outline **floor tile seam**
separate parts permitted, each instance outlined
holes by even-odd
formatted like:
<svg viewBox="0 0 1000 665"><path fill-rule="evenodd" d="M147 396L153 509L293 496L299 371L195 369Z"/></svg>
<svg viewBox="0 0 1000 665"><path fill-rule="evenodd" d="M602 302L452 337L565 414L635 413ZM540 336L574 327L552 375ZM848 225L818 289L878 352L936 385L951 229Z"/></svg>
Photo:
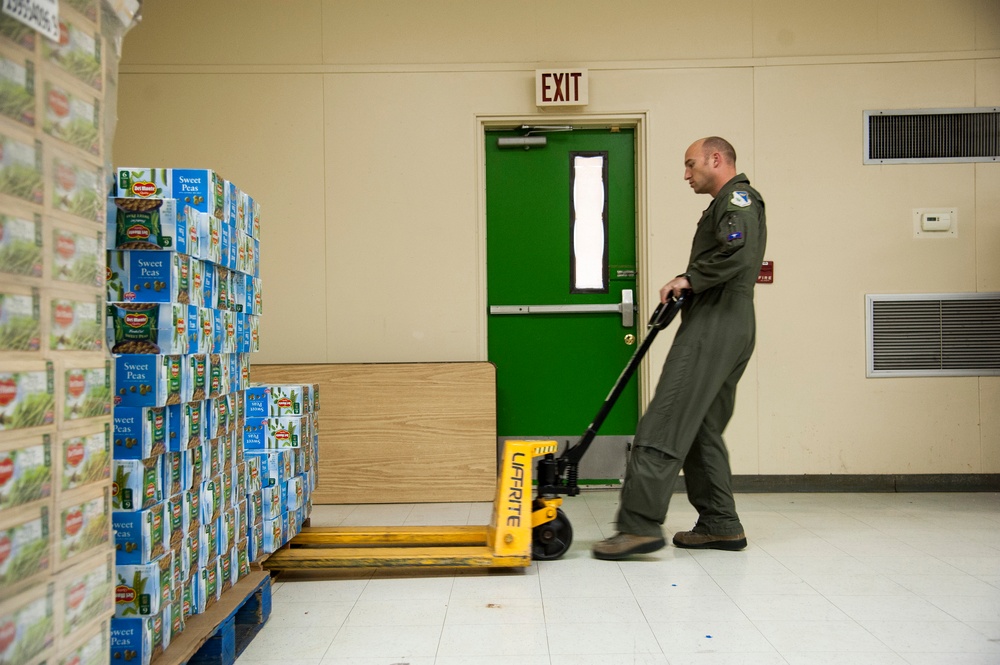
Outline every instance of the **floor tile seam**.
<svg viewBox="0 0 1000 665"><path fill-rule="evenodd" d="M964 622L956 622L961 624L985 638L992 648L988 650L978 651L957 650L954 642L949 642L947 646L951 647L946 650L934 651L901 651L891 650L904 659L907 654L947 654L952 655L956 654L995 655L1000 656L1000 648L985 634ZM870 623L883 625L886 624L936 624L949 623L951 622L931 621L903 621L881 620L866 620Z"/></svg>
<svg viewBox="0 0 1000 665"><path fill-rule="evenodd" d="M632 590L632 598L638 607L641 614L642 615L646 625L652 633L655 640L662 654L666 657L666 653L655 632L652 632L652 624L646 610L643 606L643 604L640 600L640 598L635 596L634 589L631 582L626 575L626 581L629 585L630 590ZM620 569L620 564L618 564Z"/></svg>
<svg viewBox="0 0 1000 665"><path fill-rule="evenodd" d="M739 603L736 598L720 585L719 585L724 595L739 611L754 629L758 632L763 640L785 661L784 657L781 651L761 630L754 619L748 615L746 611Z"/></svg>
<svg viewBox="0 0 1000 665"><path fill-rule="evenodd" d="M367 588L377 569L372 569L365 582L365 584L351 603L351 608L347 612L330 641L320 660L321 664L325 660L333 645L342 632L347 623L350 616L356 607L362 595Z"/></svg>
<svg viewBox="0 0 1000 665"><path fill-rule="evenodd" d="M661 656L666 657L663 647L652 628L640 604L636 600L636 604L643 616L644 624L650 635L653 639L659 651L651 653L643 652L643 655ZM549 645L548 630L550 626L555 629L568 624L555 623L549 624L546 618L545 625L546 642L550 659L554 656L560 657L577 656L583 654L571 654L563 653L553 654ZM614 626L625 625L636 625L635 622L619 622L611 623L604 621L587 624L587 622L580 622L572 625L578 625L582 624L589 625ZM618 652L610 654L586 654L589 655L618 655ZM630 654L627 652L621 652L626 655L634 655L637 653L633 650Z"/></svg>
<svg viewBox="0 0 1000 665"><path fill-rule="evenodd" d="M800 578L802 582L811 588L822 598L847 616L847 620L837 620L839 621L852 623L881 644L892 653L897 653L890 646L876 636L858 621L839 608L840 607L812 584ZM722 587L723 592L729 600L735 604L772 648L774 648L777 653L781 653L777 646L771 642L764 633L756 621L749 617L733 596ZM829 620L809 620L814 623L821 624L833 623ZM762 619L759 621L782 621L780 620L772 620Z"/></svg>
<svg viewBox="0 0 1000 665"><path fill-rule="evenodd" d="M594 512L590 502L587 497L581 497L589 515L591 520L596 526L599 533L603 534L602 526Z"/></svg>
<svg viewBox="0 0 1000 665"><path fill-rule="evenodd" d="M971 598L968 596L938 596L932 597L921 597L924 601L929 603L936 608L955 619L957 621L969 625L969 621L961 618L944 607L935 602L933 598ZM1000 623L1000 616L994 622ZM989 598L989 596L979 596L983 598Z"/></svg>
<svg viewBox="0 0 1000 665"><path fill-rule="evenodd" d="M903 656L883 640L873 633L858 620L852 617L842 610L841 611L847 616L847 620L804 620L803 623L829 624L832 623L851 623L882 645L887 651L901 657ZM813 587L816 592L829 603L838 609L840 609L838 605L831 600L828 596ZM809 586L814 586L803 580ZM760 620L764 622L770 620Z"/></svg>
<svg viewBox="0 0 1000 665"><path fill-rule="evenodd" d="M445 628L448 624L448 615L451 610L452 599L450 592L446 602L446 607L444 616L442 620L438 636L437 644L435 648L434 659L436 662L439 657L445 657L441 653ZM453 579L452 593L454 589L454 577Z"/></svg>
<svg viewBox="0 0 1000 665"><path fill-rule="evenodd" d="M997 581L995 582L989 580L982 576L976 575L974 577L980 581L984 583L997 589L1000 591L1000 577L994 576L992 577L997 577Z"/></svg>
<svg viewBox="0 0 1000 665"><path fill-rule="evenodd" d="M707 561L709 557L692 556L691 558L695 559L702 570L704 570L718 585L718 581L715 575L737 574L741 573L728 573L718 572L714 573L706 567L702 562L703 559ZM789 574L795 574L780 558L773 555L762 549L766 553L769 558L782 568ZM748 548L755 545L753 540L748 537Z"/></svg>
<svg viewBox="0 0 1000 665"><path fill-rule="evenodd" d="M916 578L923 580L942 577L947 578L967 578L994 588L994 585L984 580L979 579L978 576L963 572L961 575L943 574L904 574L886 575L887 579L920 597L926 599L927 595L918 591L914 590L899 580L901 577L909 580ZM974 594L951 594L957 597L979 598L991 596L993 594L978 593Z"/></svg>

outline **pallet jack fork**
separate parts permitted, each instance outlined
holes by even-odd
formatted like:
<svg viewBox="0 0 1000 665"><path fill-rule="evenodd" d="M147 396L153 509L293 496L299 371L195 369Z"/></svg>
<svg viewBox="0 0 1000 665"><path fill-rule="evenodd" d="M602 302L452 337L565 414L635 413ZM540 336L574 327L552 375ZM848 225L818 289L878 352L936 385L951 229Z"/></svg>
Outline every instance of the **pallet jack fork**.
<svg viewBox="0 0 1000 665"><path fill-rule="evenodd" d="M681 308L685 295L657 307L648 323L646 336L619 377L594 420L577 443L569 447L557 458L559 444L555 441L506 441L500 468L490 524L470 526L357 527L305 527L283 548L270 555L262 564L264 568L276 572L295 569L313 569L391 567L457 567L520 568L529 566L532 560L554 560L563 556L572 543L572 526L562 510L562 495L575 496L580 492L577 482L579 463L658 332L667 326ZM536 498L531 499L533 484L537 480ZM533 462L537 458L537 473L533 473Z"/></svg>

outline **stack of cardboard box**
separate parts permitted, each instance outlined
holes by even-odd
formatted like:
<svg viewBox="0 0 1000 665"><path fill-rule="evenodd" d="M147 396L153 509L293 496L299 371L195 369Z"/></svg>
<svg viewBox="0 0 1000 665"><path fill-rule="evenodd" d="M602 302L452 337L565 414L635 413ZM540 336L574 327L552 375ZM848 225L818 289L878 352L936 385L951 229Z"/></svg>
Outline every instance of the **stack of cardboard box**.
<svg viewBox="0 0 1000 665"><path fill-rule="evenodd" d="M107 205L107 345L114 356L113 507L116 555L116 613L111 628L114 639L143 663L168 647L191 615L206 612L249 568L263 550L263 523L260 481L244 457L243 436L251 353L259 349L258 325L262 307L259 268L260 207L253 199L210 169L119 168L116 172L116 190Z"/></svg>
<svg viewBox="0 0 1000 665"><path fill-rule="evenodd" d="M114 612L114 556L111 532L111 370L104 338L105 161L110 147L108 109L114 110L118 47L136 9L123 10L121 1L64 0L47 36L14 17L41 18L25 3L6 3L0 17L0 661L5 665L33 665L38 662L98 664L109 660L109 620Z"/></svg>

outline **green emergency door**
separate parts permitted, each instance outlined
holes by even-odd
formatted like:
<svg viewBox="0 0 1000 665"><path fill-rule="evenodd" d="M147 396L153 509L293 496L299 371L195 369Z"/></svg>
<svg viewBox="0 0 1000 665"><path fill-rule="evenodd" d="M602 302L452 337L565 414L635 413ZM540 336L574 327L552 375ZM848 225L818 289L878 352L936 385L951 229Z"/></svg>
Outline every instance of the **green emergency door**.
<svg viewBox="0 0 1000 665"><path fill-rule="evenodd" d="M497 368L497 440L546 438L575 442L589 425L637 346L635 147L632 129L581 129L531 132L532 141L523 141L525 130L486 132L486 180L488 323L488 356ZM623 475L627 444L635 432L639 406L636 378L631 379L580 466L581 479L599 482L615 481Z"/></svg>

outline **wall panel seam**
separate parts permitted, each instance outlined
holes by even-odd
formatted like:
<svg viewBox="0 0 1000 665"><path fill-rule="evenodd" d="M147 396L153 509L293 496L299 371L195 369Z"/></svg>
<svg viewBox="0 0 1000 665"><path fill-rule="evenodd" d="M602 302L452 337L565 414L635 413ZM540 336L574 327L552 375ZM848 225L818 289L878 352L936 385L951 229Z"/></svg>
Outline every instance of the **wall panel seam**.
<svg viewBox="0 0 1000 665"><path fill-rule="evenodd" d="M416 64L397 63L375 64L122 64L118 70L122 74L365 74L434 73L532 72L539 64L531 63L438 63ZM671 69L740 68L821 65L885 64L918 62L984 60L1000 58L1000 49L950 52L821 56L778 56L724 59L644 61L594 62L581 64L592 71L625 71Z"/></svg>

